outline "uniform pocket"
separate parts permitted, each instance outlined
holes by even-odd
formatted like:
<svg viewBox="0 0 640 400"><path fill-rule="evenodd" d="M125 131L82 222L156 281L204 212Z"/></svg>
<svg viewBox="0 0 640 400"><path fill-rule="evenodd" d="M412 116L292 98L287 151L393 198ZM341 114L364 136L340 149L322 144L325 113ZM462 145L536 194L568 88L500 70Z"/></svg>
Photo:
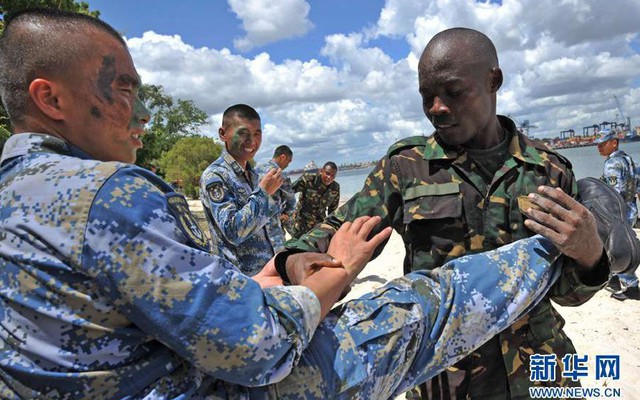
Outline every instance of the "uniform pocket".
<svg viewBox="0 0 640 400"><path fill-rule="evenodd" d="M462 216L462 199L460 195L460 188L458 183L448 182L450 183L425 185L409 188L404 192L404 210L403 222L407 224L413 221L446 218L456 218Z"/></svg>
<svg viewBox="0 0 640 400"><path fill-rule="evenodd" d="M558 313L554 313L550 305L544 308L537 314L530 316L529 321L529 335L528 340L530 344L534 349L539 347L549 340L559 337L565 322L563 318Z"/></svg>

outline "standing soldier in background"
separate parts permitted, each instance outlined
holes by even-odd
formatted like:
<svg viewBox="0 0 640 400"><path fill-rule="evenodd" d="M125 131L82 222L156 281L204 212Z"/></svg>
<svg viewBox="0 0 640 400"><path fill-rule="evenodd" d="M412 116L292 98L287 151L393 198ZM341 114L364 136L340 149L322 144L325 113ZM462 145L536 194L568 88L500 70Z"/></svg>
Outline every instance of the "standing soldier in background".
<svg viewBox="0 0 640 400"><path fill-rule="evenodd" d="M279 234L273 231L269 221L280 216L280 207L272 197L282 184L281 169L270 170L260 181L250 162L260 148L262 137L260 117L256 110L246 104L237 104L228 108L223 114L223 120L218 132L220 139L225 143L225 149L220 157L204 170L200 180L200 196L211 233L213 253L223 256L233 263L239 266L242 272L249 276L256 274L276 253L270 238Z"/></svg>
<svg viewBox="0 0 640 400"><path fill-rule="evenodd" d="M619 141L615 131L602 131L596 141L600 155L606 158L601 180L613 187L622 197L627 205L627 221L632 228L635 224L638 216L636 198L640 189L638 182L640 178L636 173L636 167L632 158L619 148ZM629 299L640 300L639 280L635 273L636 267L613 276L606 289L612 292L611 297L621 301Z"/></svg>
<svg viewBox="0 0 640 400"><path fill-rule="evenodd" d="M329 161L324 164L323 168L316 173L305 173L294 182L293 189L295 193L301 193L298 203L296 212L293 238L297 238L309 231L317 224L324 220L327 216L333 213L338 207L340 198L340 189L339 185L335 180L338 169L337 165L333 162Z"/></svg>
<svg viewBox="0 0 640 400"><path fill-rule="evenodd" d="M288 232L292 232L292 216L295 210L296 203L295 194L293 191L290 178L282 172L282 178L283 182L279 189L272 196L274 200L280 207L280 214L278 218L271 218L267 224L272 225L267 229L270 233L269 238L275 251L278 252L284 248L285 232L285 227ZM261 180L270 170L279 170L284 171L292 161L293 157L293 152L287 145L280 145L274 151L272 159L265 163L257 166L255 169Z"/></svg>

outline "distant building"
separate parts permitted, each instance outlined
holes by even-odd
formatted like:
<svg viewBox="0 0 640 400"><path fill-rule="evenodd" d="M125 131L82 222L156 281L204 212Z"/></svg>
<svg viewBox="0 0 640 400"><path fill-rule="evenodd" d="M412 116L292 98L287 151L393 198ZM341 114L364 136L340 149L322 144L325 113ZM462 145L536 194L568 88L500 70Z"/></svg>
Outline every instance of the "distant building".
<svg viewBox="0 0 640 400"><path fill-rule="evenodd" d="M314 161L312 159L310 162L305 165L304 170L306 172L310 171L314 171L318 170L318 168Z"/></svg>

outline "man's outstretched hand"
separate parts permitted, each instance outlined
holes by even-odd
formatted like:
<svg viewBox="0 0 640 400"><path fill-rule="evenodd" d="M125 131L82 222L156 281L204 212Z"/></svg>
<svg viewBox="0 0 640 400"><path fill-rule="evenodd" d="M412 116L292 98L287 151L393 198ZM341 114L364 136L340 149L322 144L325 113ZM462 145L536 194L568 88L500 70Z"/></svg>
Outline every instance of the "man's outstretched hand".
<svg viewBox="0 0 640 400"><path fill-rule="evenodd" d="M322 268L341 268L342 264L338 261L333 259L330 255L322 253L308 253L307 252L293 254L288 256L286 264L286 269L290 284L295 285L299 285L307 278ZM275 257L267 262L260 272L255 275L253 279L260 283L262 288L285 284L275 268Z"/></svg>
<svg viewBox="0 0 640 400"><path fill-rule="evenodd" d="M374 217L364 216L350 222L344 223L332 238L327 254L317 253L301 253L288 255L285 266L287 274L291 283L307 287L317 296L321 306L321 318L324 318L339 298L349 291L349 286L370 259L376 247L389 237L391 233L391 228L387 227L367 241L367 239L372 230L380 221L380 217ZM275 258L268 262L265 266L254 278L263 288L275 285L281 285L283 282L276 269Z"/></svg>
<svg viewBox="0 0 640 400"><path fill-rule="evenodd" d="M349 274L352 281L359 274L371 258L375 249L391 235L392 228L388 227L384 229L369 240L367 239L373 229L382 219L378 216L364 216L356 219L352 222L344 222L332 238L327 252L336 260L340 261Z"/></svg>

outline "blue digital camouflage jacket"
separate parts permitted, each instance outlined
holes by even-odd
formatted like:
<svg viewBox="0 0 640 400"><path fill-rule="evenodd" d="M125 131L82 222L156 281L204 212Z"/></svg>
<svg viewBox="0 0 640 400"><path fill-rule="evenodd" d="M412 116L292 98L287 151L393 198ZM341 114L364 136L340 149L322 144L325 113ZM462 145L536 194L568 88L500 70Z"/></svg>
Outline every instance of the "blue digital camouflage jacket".
<svg viewBox="0 0 640 400"><path fill-rule="evenodd" d="M39 134L21 134L12 136L5 144L0 175L0 386L4 382L26 398L34 398L37 392L51 399L63 388L73 398L95 399L121 398L153 389L167 399L194 392L205 375L248 386L269 384L287 375L319 323L320 303L310 290L302 286L274 287L265 290L227 261L210 254L203 235L188 210L185 199L153 173L132 165L91 160L58 138ZM21 381L27 376L31 386L28 390ZM9 397L0 387L0 398Z"/></svg>
<svg viewBox="0 0 640 400"><path fill-rule="evenodd" d="M280 216L280 207L258 184L258 175L248 163L246 173L230 154L225 151L221 156L205 169L200 179L200 196L211 232L213 252L225 256L233 263L241 268L242 272L250 276L255 275L283 246L283 238L278 238L279 233L268 222Z"/></svg>
<svg viewBox="0 0 640 400"><path fill-rule="evenodd" d="M282 174L283 182L280 188L272 196L275 202L280 208L280 212L276 217L269 220L267 230L269 233L269 238L276 252L280 251L284 249L285 234L280 218L280 214L286 214L291 218L295 210L296 204L295 194L291 186L291 179L283 172ZM266 163L256 166L255 170L261 180L270 170L279 168L279 165L272 159Z"/></svg>
<svg viewBox="0 0 640 400"><path fill-rule="evenodd" d="M631 226L633 226L638 216L638 210L636 202L636 196L640 191L640 186L638 182L640 178L636 173L636 167L634 162L631 157L621 150L617 150L610 154L604 164L603 173L601 179L615 189L623 198L627 203L627 219Z"/></svg>

